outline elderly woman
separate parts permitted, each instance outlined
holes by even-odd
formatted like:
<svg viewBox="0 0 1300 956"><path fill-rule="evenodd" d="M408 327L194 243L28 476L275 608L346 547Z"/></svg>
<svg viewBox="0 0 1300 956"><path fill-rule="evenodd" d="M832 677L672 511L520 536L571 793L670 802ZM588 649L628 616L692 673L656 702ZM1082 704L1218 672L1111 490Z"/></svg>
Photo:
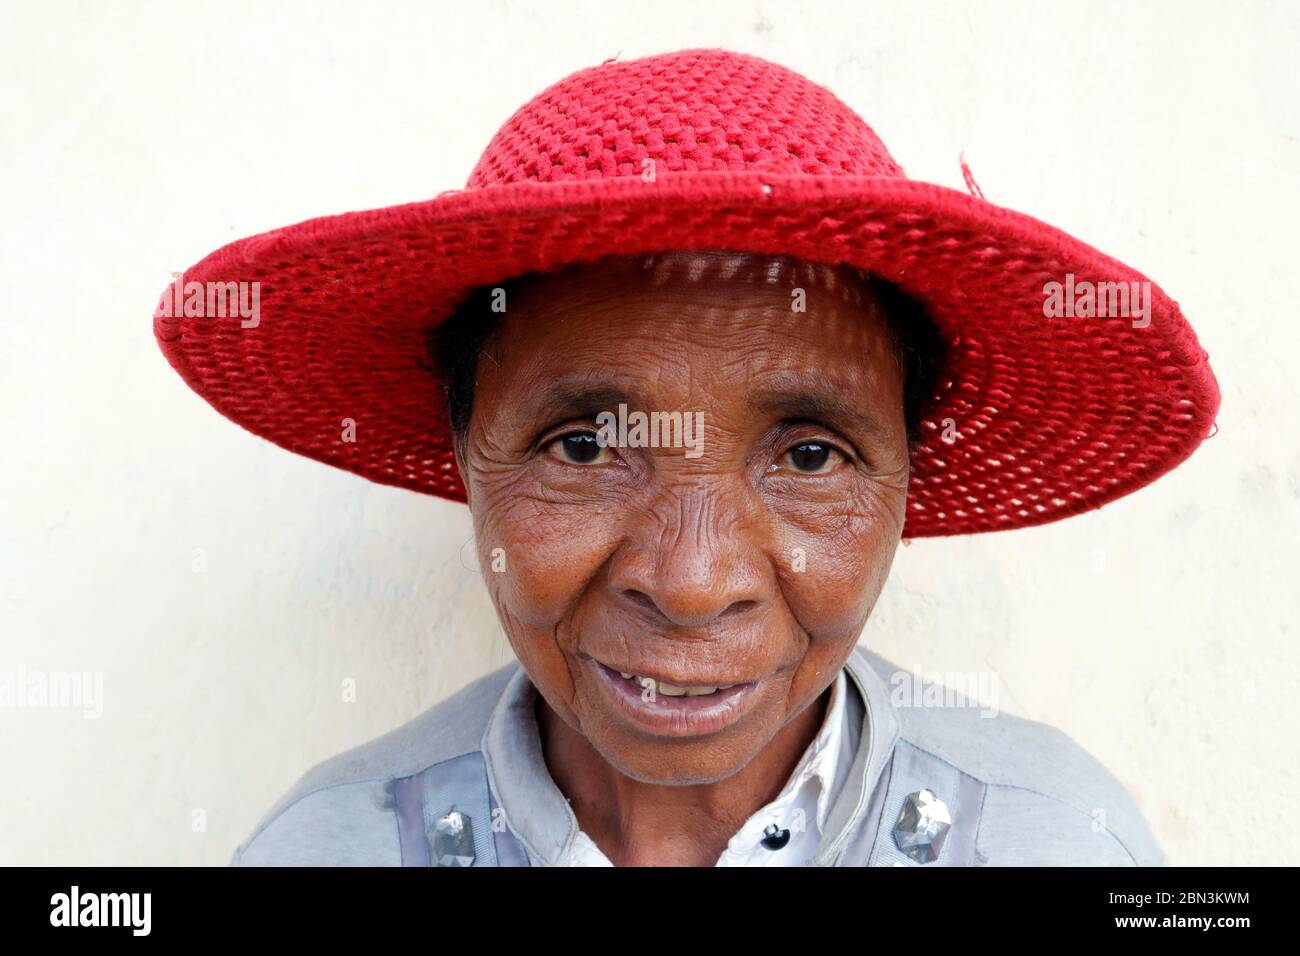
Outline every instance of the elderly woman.
<svg viewBox="0 0 1300 956"><path fill-rule="evenodd" d="M383 482L468 503L487 587L518 662L478 680L405 726L313 769L271 810L234 855L240 864L844 866L860 865L1161 864L1165 859L1125 788L1066 736L1042 724L964 706L906 706L895 694L899 669L857 645L902 538L1027 527L1096 507L1147 484L1188 456L1209 429L1219 397L1204 354L1175 304L1141 275L1044 224L968 195L906 179L870 129L830 92L775 64L723 51L698 50L585 69L540 94L500 129L464 190L414 205L313 221L227 246L184 274L182 291L197 297L214 283L257 282L260 315L239 322L189 309L155 319L163 350L188 382L228 417L288 448Z"/></svg>

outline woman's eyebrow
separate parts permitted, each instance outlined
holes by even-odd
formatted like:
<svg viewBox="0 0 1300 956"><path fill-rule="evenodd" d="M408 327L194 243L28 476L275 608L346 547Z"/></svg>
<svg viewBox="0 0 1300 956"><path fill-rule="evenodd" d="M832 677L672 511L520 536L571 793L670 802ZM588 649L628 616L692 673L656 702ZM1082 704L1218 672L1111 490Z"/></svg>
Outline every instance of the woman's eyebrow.
<svg viewBox="0 0 1300 956"><path fill-rule="evenodd" d="M594 414L604 410L615 411L620 403L630 403L626 392L617 387L605 385L592 385L570 381L554 381L537 391L528 394L518 405L516 420L523 427L544 419L548 421L570 416Z"/></svg>
<svg viewBox="0 0 1300 956"><path fill-rule="evenodd" d="M848 433L866 434L875 442L887 443L893 439L894 431L879 418L862 408L860 404L849 401L838 394L825 391L822 386L784 387L760 388L750 394L754 407L770 414L779 414L787 418L819 421Z"/></svg>
<svg viewBox="0 0 1300 956"><path fill-rule="evenodd" d="M777 414L787 418L819 421L848 433L866 434L875 442L890 442L895 432L880 419L853 402L818 385L797 385L760 388L750 393L752 407L767 414ZM593 415L601 411L614 411L621 403L635 408L626 391L615 386L561 380L552 382L525 397L517 407L516 420L522 428L543 420L550 421L572 416Z"/></svg>

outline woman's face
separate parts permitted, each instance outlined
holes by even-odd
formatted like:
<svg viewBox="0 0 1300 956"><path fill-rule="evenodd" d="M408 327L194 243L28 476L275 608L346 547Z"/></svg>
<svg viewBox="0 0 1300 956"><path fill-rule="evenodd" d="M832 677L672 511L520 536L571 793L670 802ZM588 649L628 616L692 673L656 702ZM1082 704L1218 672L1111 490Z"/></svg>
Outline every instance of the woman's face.
<svg viewBox="0 0 1300 956"><path fill-rule="evenodd" d="M537 278L507 301L501 324L480 358L470 429L457 458L469 495L482 567L501 622L519 659L551 709L621 772L646 783L687 784L720 780L740 770L795 716L822 694L850 653L884 585L903 526L908 475L902 376L886 321L869 288L853 270L730 253L677 253L648 259L610 260ZM634 430L637 413L667 413L704 431L662 433L659 448ZM616 435L621 402L628 433Z"/></svg>

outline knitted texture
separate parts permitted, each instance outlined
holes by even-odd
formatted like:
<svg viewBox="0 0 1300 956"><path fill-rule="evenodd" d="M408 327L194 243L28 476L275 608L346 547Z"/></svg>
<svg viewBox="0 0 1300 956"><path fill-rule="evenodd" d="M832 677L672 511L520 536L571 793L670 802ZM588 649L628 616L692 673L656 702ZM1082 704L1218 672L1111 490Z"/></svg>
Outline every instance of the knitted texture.
<svg viewBox="0 0 1300 956"><path fill-rule="evenodd" d="M183 274L183 283L260 282L260 318L254 327L233 318L155 315L155 334L167 359L191 387L229 419L287 449L390 485L464 502L443 393L428 356L427 336L472 289L527 272L619 255L698 249L729 249L855 266L896 283L924 304L948 345L945 368L923 409L923 439L913 451L904 537L981 532L1041 524L1100 506L1153 481L1190 455L1211 429L1220 394L1206 356L1175 302L1153 283L1145 322L1123 315L1048 318L1043 307L1049 282L1148 283L1147 277L1044 223L953 189L908 180L871 129L828 90L787 69L755 57L718 50L692 50L584 69L551 86L516 112L494 136L463 189L407 205L316 219L225 245Z"/></svg>

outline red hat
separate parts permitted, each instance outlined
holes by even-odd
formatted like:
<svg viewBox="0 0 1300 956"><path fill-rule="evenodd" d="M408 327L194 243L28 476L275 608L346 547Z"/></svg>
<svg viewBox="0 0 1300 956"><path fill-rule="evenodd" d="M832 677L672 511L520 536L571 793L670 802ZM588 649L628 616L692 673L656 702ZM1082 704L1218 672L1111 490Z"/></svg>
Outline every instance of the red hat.
<svg viewBox="0 0 1300 956"><path fill-rule="evenodd" d="M945 368L924 408L922 441L913 450L905 538L1026 527L1092 509L1146 485L1188 457L1211 429L1220 395L1205 354L1175 302L1141 274L1049 225L960 191L907 179L873 131L830 91L781 66L749 55L703 48L596 66L562 79L519 109L494 136L463 188L412 204L315 219L228 244L183 273L155 313L155 333L165 356L188 384L225 416L286 449L387 484L463 502L444 394L429 357L427 335L475 288L528 272L618 255L699 249L726 249L853 265L893 282L923 304L947 344ZM220 300L242 294L243 313Z"/></svg>

